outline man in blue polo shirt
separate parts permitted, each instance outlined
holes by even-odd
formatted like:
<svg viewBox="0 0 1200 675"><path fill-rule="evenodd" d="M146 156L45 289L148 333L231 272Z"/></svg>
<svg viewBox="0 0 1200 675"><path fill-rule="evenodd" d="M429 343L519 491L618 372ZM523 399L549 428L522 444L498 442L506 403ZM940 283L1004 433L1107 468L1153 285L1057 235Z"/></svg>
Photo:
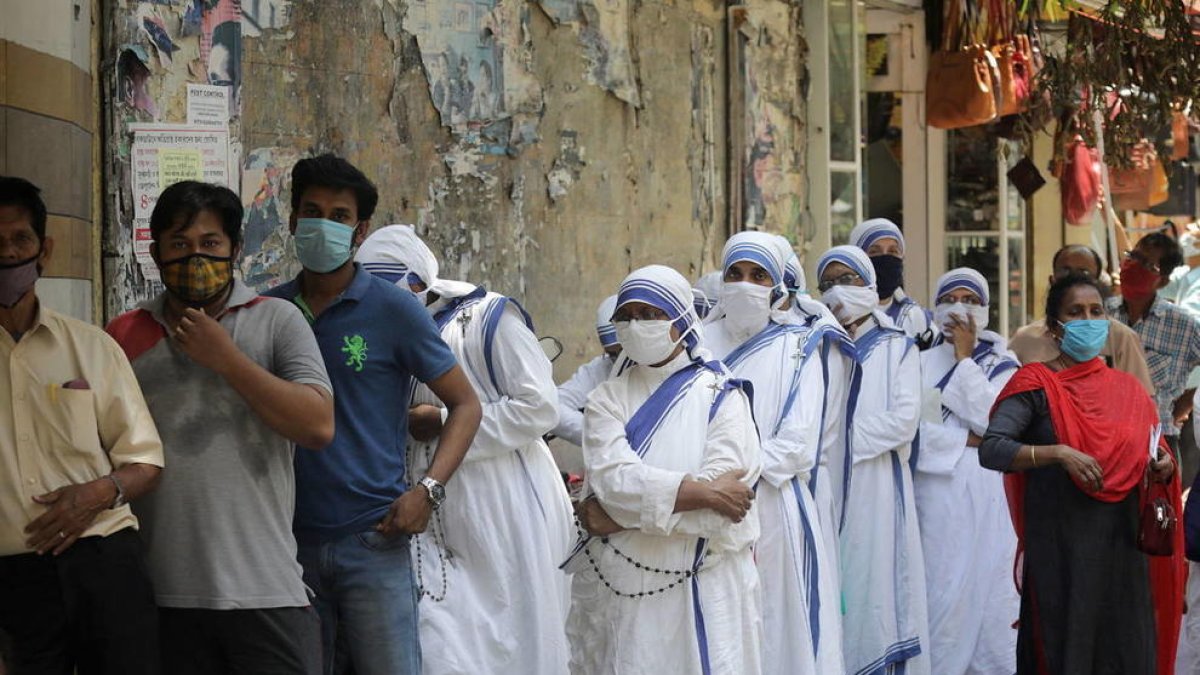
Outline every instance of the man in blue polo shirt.
<svg viewBox="0 0 1200 675"><path fill-rule="evenodd" d="M410 560L409 535L424 531L432 513L447 496L444 488L470 446L482 415L479 400L431 318L414 295L364 271L352 262L351 250L365 238L378 197L375 187L356 167L331 154L299 161L293 169L290 227L303 270L295 280L275 288L268 294L291 300L302 310L314 331L334 389L336 428L334 441L322 452L296 454L297 503L294 524L305 581L316 593L315 605L321 617L326 674L348 665L359 675L419 674L421 667L416 614L418 598ZM406 443L411 383L413 377L429 386L448 409L437 450L425 476L407 476Z"/></svg>

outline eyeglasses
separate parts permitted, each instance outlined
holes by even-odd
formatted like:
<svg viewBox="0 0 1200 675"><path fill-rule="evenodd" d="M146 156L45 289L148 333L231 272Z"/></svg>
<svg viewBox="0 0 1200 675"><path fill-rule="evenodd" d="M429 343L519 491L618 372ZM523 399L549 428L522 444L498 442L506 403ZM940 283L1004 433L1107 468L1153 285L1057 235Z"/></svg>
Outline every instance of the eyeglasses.
<svg viewBox="0 0 1200 675"><path fill-rule="evenodd" d="M862 278L860 274L849 272L830 279L821 281L818 286L818 290L823 293L835 286L851 285L856 281Z"/></svg>
<svg viewBox="0 0 1200 675"><path fill-rule="evenodd" d="M1158 264L1150 263L1144 254L1135 249L1135 250L1125 252L1123 255L1123 260L1137 263L1149 270L1157 274L1160 274L1160 267Z"/></svg>
<svg viewBox="0 0 1200 675"><path fill-rule="evenodd" d="M961 303L968 306L982 306L983 304L980 299L972 295L956 299L947 295L937 299L937 304L950 304Z"/></svg>

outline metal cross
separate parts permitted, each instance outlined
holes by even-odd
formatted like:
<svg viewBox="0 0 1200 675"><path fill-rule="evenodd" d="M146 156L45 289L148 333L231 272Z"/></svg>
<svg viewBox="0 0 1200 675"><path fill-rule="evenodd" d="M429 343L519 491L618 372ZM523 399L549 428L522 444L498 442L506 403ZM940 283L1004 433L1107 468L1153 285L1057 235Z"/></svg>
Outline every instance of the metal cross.
<svg viewBox="0 0 1200 675"><path fill-rule="evenodd" d="M471 319L469 309L464 309L457 319L460 325L463 337L466 337L467 326Z"/></svg>

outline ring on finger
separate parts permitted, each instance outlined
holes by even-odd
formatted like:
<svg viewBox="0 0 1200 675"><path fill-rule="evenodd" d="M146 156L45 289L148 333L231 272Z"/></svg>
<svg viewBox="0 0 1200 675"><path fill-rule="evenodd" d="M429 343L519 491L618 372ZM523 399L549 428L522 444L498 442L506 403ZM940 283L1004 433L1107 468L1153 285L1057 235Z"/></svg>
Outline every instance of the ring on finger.
<svg viewBox="0 0 1200 675"><path fill-rule="evenodd" d="M64 531L60 530L58 533L58 535L61 540L65 540L67 537Z"/></svg>

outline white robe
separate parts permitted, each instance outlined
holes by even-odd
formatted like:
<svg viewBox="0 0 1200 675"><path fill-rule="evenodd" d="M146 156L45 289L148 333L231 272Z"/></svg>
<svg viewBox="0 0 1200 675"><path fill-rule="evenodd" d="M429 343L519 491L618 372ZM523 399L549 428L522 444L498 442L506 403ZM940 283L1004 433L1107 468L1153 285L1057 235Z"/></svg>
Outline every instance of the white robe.
<svg viewBox="0 0 1200 675"><path fill-rule="evenodd" d="M553 430L554 435L575 446L582 447L583 425L583 408L590 393L601 383L608 379L613 370L614 359L606 355L600 355L579 367L571 378L558 387L558 408L559 420L557 425Z"/></svg>
<svg viewBox="0 0 1200 675"><path fill-rule="evenodd" d="M734 468L748 471L744 480L751 485L759 476L759 447L747 397L736 388L725 395L710 422L714 400L725 377L705 369L664 416L642 457L631 447L625 426L664 381L690 364L685 353L660 368L634 366L593 390L585 411L584 457L587 468L587 486L613 520L627 529L603 540L593 537L571 557L566 567L573 572L572 607L568 628L572 650L572 672L582 675L693 674L755 675L760 672L760 597L751 548L759 534L757 504L739 524L709 509L673 513L676 494L684 476L710 480ZM661 591L641 598L619 597L606 583L622 593ZM699 572L685 579L675 572L692 569L700 558ZM640 570L621 555L639 561ZM647 565L673 574L647 571Z"/></svg>
<svg viewBox="0 0 1200 675"><path fill-rule="evenodd" d="M880 310L890 318L896 326L903 330L910 337L918 340L930 336L930 319L924 307L907 297L903 289L897 289L889 301L880 305Z"/></svg>
<svg viewBox="0 0 1200 675"><path fill-rule="evenodd" d="M1016 630L1020 601L1012 575L1017 542L1009 515L1002 474L980 467L977 448L967 447L968 431L983 437L995 399L1016 370L1017 360L997 333L984 332L980 337L994 344L991 350L979 349L979 360L968 358L956 363L953 344L946 342L921 353L925 402L914 481L925 558L931 644L929 650L933 672L948 675L1010 673L1016 672ZM936 387L950 373L941 391Z"/></svg>
<svg viewBox="0 0 1200 675"><path fill-rule="evenodd" d="M794 309L803 322L815 329L826 327L831 330L825 336L825 344L818 353L825 371L824 418L818 464L814 475L809 481L827 543L827 548L837 576L836 585L840 590L840 552L839 535L845 523L845 499L852 472L846 426L846 413L851 385L858 372L852 353L853 343L831 312L822 305L818 308L809 301L805 309L796 302ZM808 310L821 308L825 311L815 312Z"/></svg>
<svg viewBox="0 0 1200 675"><path fill-rule="evenodd" d="M878 310L859 327L854 337L862 372L861 385L852 404L851 446L854 464L841 543L842 588L845 605L843 628L847 672L855 675L891 672L890 667L904 660L907 675L929 675L930 670L924 565L909 462L912 441L918 429L920 401L920 365L917 347Z"/></svg>
<svg viewBox="0 0 1200 675"><path fill-rule="evenodd" d="M762 534L754 552L763 591L763 672L784 674L839 673L844 671L841 640L841 607L835 558L831 554L809 483L816 469L821 441L826 386L820 353L821 336L808 327L771 325L742 345L735 344L723 319L707 326L707 344L727 365L735 377L749 381L753 387L753 406L762 446L763 472L757 487L757 506Z"/></svg>
<svg viewBox="0 0 1200 675"><path fill-rule="evenodd" d="M483 300L462 311L442 328L442 336L464 369L483 406L483 419L463 463L446 486L448 498L426 532L412 539L423 592L419 607L423 670L426 675L496 673L560 674L568 672L569 649L564 627L569 605L569 580L556 568L569 550L573 529L573 512L560 475L542 438L557 422L556 395L550 364L516 306L491 292ZM417 475L422 475L438 442L420 443L410 438L410 459ZM414 402L442 405L423 384L414 391ZM483 346L490 318L494 334L490 355Z"/></svg>

